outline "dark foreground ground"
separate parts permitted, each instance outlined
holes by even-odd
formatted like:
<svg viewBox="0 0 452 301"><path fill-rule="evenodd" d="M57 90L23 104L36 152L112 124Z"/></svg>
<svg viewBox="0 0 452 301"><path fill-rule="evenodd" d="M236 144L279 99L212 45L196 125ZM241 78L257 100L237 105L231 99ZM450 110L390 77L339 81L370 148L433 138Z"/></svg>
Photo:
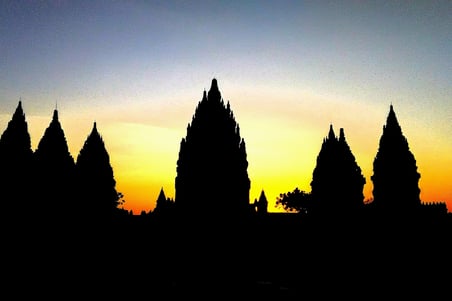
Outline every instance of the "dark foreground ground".
<svg viewBox="0 0 452 301"><path fill-rule="evenodd" d="M2 271L2 292L10 299L35 299L40 298L64 300L76 299L177 300L199 298L210 300L239 300L334 299L343 298L361 300L406 299L414 297L418 300L449 300L452 292L452 236L450 219L398 223L368 220L341 222L303 222L295 215L275 214L245 222L223 223L215 219L203 222L168 220L163 221L136 219L100 225L82 224L77 227L38 226L29 228L4 228Z"/></svg>

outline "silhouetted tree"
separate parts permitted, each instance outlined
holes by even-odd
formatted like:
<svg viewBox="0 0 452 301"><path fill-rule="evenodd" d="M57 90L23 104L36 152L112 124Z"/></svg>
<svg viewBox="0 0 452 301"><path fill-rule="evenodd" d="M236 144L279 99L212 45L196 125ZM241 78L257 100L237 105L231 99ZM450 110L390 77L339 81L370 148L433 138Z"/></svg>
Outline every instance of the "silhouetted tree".
<svg viewBox="0 0 452 301"><path fill-rule="evenodd" d="M113 168L110 163L110 158L102 138L97 129L96 122L94 122L93 129L86 139L84 144L78 155L76 163L76 174L80 201L82 202L83 213L91 215L88 217L102 220L110 218L118 214L118 206L120 203L121 194L116 191L116 182L114 178Z"/></svg>
<svg viewBox="0 0 452 301"><path fill-rule="evenodd" d="M294 212L299 213L305 215L311 212L313 204L312 201L311 194L307 192L301 190L297 187L294 191L280 194L276 201L276 207L282 207L285 211L290 212Z"/></svg>
<svg viewBox="0 0 452 301"><path fill-rule="evenodd" d="M373 201L372 206L388 213L393 213L412 212L420 207L421 202L420 197L420 189L418 183L421 175L418 172L415 158L409 147L407 140L403 134L392 105L391 103L386 123L383 127L383 132L379 144L379 148L373 163L373 175L370 177L373 182Z"/></svg>
<svg viewBox="0 0 452 301"><path fill-rule="evenodd" d="M328 135L323 141L317 160L316 166L313 172L313 177L311 183L311 194L317 213L324 214L328 214L341 215L354 213L363 207L364 203L363 187L366 181L346 141L343 129L341 127L339 139L335 135L331 124Z"/></svg>
<svg viewBox="0 0 452 301"><path fill-rule="evenodd" d="M187 136L181 140L177 166L177 175L175 181L175 203L179 212L201 215L221 215L226 216L248 214L250 205L249 196L250 182L247 171L248 164L244 139L240 138L240 129L235 119L229 103L225 105L217 85L217 80L213 79L209 92L204 91L202 100L198 104L191 123L187 127Z"/></svg>
<svg viewBox="0 0 452 301"><path fill-rule="evenodd" d="M22 102L20 100L12 117L2 135L0 139L0 188L2 204L2 209L3 216L12 217L27 213L31 213L33 187L31 180L33 165L33 152L31 146L31 140L28 130L28 126L22 106ZM33 201L37 201L37 196L33 195Z"/></svg>
<svg viewBox="0 0 452 301"><path fill-rule="evenodd" d="M41 201L38 205L37 212L42 212L48 215L47 217L59 215L66 218L71 214L75 204L74 192L75 188L75 163L73 158L69 151L65 135L58 118L58 112L55 108L52 120L43 135L34 154L36 166L35 175L35 183L37 183L36 191Z"/></svg>

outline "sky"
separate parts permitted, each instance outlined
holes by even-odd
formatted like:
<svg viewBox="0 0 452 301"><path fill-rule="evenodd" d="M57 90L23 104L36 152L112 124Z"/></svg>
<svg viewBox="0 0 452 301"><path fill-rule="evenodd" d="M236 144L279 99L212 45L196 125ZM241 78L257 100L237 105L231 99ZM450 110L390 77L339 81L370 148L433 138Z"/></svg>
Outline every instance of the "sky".
<svg viewBox="0 0 452 301"><path fill-rule="evenodd" d="M452 206L452 1L128 1L20 1L0 1L0 132L4 131L21 99L34 151L57 108L70 151L75 160L95 121L108 151L116 182L116 189L124 195L124 208L136 214L152 211L161 188L167 196L173 199L179 146L204 91L209 89L212 79L216 77L223 99L229 102L246 144L249 176L251 182L250 203L264 191L269 203L268 212L283 211L275 206L277 196L298 188L308 193L318 153L331 125L337 134L344 127L345 137L366 179L364 188L365 200L372 199L372 166L389 109L392 105L418 166L422 202L445 202L450 213Z"/></svg>

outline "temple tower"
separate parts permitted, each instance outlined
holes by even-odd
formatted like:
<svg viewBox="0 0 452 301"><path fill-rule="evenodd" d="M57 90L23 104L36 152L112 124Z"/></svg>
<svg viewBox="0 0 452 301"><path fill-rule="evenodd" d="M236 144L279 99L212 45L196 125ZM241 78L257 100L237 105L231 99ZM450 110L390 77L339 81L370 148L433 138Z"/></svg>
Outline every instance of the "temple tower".
<svg viewBox="0 0 452 301"><path fill-rule="evenodd" d="M377 208L388 213L399 213L416 210L421 206L419 182L420 176L418 172L415 158L409 147L407 140L403 134L392 105L390 105L390 109L387 118L386 123L383 127L383 132L379 142L379 148L373 163L373 174L371 177L373 184L373 205Z"/></svg>
<svg viewBox="0 0 452 301"><path fill-rule="evenodd" d="M332 125L330 125L328 136L324 139L319 153L317 159L311 183L311 193L314 203L314 207L317 213L340 216L353 214L362 209L364 202L363 188L366 181L345 138L344 130L341 127L339 137L336 137Z"/></svg>
<svg viewBox="0 0 452 301"><path fill-rule="evenodd" d="M179 213L186 214L217 216L234 216L238 214L245 214L249 212L249 198L250 182L247 171L248 164L244 138L241 138L239 126L235 119L229 103L225 104L223 100L217 84L217 80L213 79L208 93L204 91L202 99L197 106L191 122L188 124L186 137L182 139L180 146L179 157L177 161L177 175L175 181L175 204Z"/></svg>

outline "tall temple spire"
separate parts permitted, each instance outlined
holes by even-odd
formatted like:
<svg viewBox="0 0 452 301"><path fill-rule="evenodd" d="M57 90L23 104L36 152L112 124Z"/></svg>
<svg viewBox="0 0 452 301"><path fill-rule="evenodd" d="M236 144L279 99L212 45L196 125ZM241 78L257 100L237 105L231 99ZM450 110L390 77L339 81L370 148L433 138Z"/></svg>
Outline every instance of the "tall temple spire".
<svg viewBox="0 0 452 301"><path fill-rule="evenodd" d="M218 88L218 84L216 78L213 78L211 84L211 90L218 90L216 91L220 90Z"/></svg>
<svg viewBox="0 0 452 301"><path fill-rule="evenodd" d="M182 139L177 164L176 189L175 204L179 212L208 216L213 213L217 216L229 216L249 213L249 196L250 182L247 171L248 164L246 156L245 142L240 136L240 129L233 116L230 106L226 106L222 100L216 79L214 78L206 97L206 91L203 92L203 100L198 103L191 123L187 128L187 136Z"/></svg>
<svg viewBox="0 0 452 301"><path fill-rule="evenodd" d="M221 94L219 90L217 81L214 77L212 80L210 89L208 93L208 100L216 100L220 101L221 99Z"/></svg>
<svg viewBox="0 0 452 301"><path fill-rule="evenodd" d="M74 159L70 153L63 129L58 119L58 110L54 108L52 119L49 125L46 129L38 144L37 148L34 154L35 170L39 172L39 176L36 180L36 194L45 196L45 201L40 204L35 210L41 214L45 214L48 218L52 218L62 214L64 215L71 210L73 205L72 192L74 188L73 184L75 168Z"/></svg>
<svg viewBox="0 0 452 301"><path fill-rule="evenodd" d="M392 128L393 131L398 133L399 134L402 132L399 124L392 104L391 103L390 108L387 118L386 124L384 127L384 128L388 128L388 127Z"/></svg>
<svg viewBox="0 0 452 301"><path fill-rule="evenodd" d="M335 135L334 133L333 126L331 123L330 126L328 135L328 139L332 140L335 139Z"/></svg>
<svg viewBox="0 0 452 301"><path fill-rule="evenodd" d="M56 108L53 113L53 121L58 121L58 111Z"/></svg>
<svg viewBox="0 0 452 301"><path fill-rule="evenodd" d="M344 130L345 129L341 128L340 129L339 141L343 142L344 141L345 143L345 137Z"/></svg>
<svg viewBox="0 0 452 301"><path fill-rule="evenodd" d="M31 148L31 141L25 116L22 106L22 102L20 99L18 105L6 127L0 137L0 182L1 200L1 204L5 213L18 213L22 214L24 211L29 209L30 202L33 198L30 197L34 187L33 186L30 175L32 170L33 152Z"/></svg>
<svg viewBox="0 0 452 301"><path fill-rule="evenodd" d="M340 128L340 135L338 139L335 135L331 123L330 125L328 137L323 139L320 151L317 157L316 164L313 173L311 184L311 196L315 203L315 209L318 213L325 214L348 215L356 213L362 207L364 198L363 191L365 180L351 150L346 141L343 128Z"/></svg>
<svg viewBox="0 0 452 301"><path fill-rule="evenodd" d="M17 119L17 118L21 119L25 119L25 116L22 105L22 101L20 100L16 109L13 115L13 119Z"/></svg>
<svg viewBox="0 0 452 301"><path fill-rule="evenodd" d="M410 149L406 137L403 135L401 127L398 122L392 105L391 103L385 125L383 127L383 132L380 138L379 147L373 163L373 174L371 178L373 182L373 195L374 199L373 204L386 212L409 212L417 209L420 204L420 190L419 185L420 174L417 170L416 159Z"/></svg>

